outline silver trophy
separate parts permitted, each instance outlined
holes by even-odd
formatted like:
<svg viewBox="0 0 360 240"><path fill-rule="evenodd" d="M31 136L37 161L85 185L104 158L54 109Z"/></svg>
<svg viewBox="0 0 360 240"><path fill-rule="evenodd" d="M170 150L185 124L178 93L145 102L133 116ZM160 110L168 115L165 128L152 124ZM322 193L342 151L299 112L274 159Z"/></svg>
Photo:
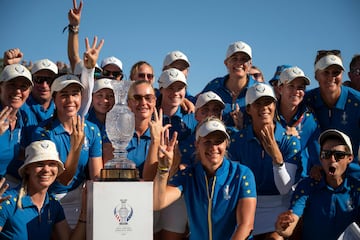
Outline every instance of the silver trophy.
<svg viewBox="0 0 360 240"><path fill-rule="evenodd" d="M139 174L135 163L127 158L127 152L126 148L134 133L135 127L135 120L133 112L127 107L127 93L132 82L128 81L120 81L112 80L112 85L114 89L115 98L115 106L106 114L106 129L107 135L114 148L114 158L105 163L104 169L101 170L101 179L105 181L134 180L138 180Z"/></svg>

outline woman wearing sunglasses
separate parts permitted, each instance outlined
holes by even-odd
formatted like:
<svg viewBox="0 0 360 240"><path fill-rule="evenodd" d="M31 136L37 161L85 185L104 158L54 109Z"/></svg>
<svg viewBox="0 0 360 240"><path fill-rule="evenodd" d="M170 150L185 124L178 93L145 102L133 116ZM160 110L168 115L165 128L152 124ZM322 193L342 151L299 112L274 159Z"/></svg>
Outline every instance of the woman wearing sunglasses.
<svg viewBox="0 0 360 240"><path fill-rule="evenodd" d="M320 161L323 171L323 177L320 181L310 178L306 178L298 184L294 193L289 210L279 215L276 225L277 232L284 237L290 237L294 232L295 228L299 228L301 239L311 240L324 239L334 240L338 239L348 226L354 222L359 222L360 218L358 212L360 209L360 191L359 193L360 182L347 174L348 166L354 159L352 144L349 137L342 132L335 129L330 129L325 131L320 135L319 140L321 148L320 157ZM302 224L298 223L301 217Z"/></svg>
<svg viewBox="0 0 360 240"><path fill-rule="evenodd" d="M319 123L321 131L332 128L337 129L345 133L352 139L354 152L358 152L358 144L360 140L360 94L358 91L342 85L342 81L344 69L341 55L339 50L320 50L316 57L314 66L315 70L315 79L319 82L319 87L311 90L305 94L305 102L313 111Z"/></svg>

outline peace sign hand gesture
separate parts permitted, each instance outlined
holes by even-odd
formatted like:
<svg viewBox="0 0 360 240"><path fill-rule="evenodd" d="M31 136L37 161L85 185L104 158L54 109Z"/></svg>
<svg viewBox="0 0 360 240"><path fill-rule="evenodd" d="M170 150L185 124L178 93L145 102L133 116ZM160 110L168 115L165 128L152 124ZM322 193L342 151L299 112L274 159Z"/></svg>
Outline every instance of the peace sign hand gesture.
<svg viewBox="0 0 360 240"><path fill-rule="evenodd" d="M83 3L81 0L78 8L77 7L77 0L73 0L73 9L70 9L68 13L69 24L73 26L78 26L80 23L82 7L83 7Z"/></svg>
<svg viewBox="0 0 360 240"><path fill-rule="evenodd" d="M86 50L83 57L84 65L87 69L90 69L95 68L99 55L101 49L105 41L102 39L97 46L97 36L95 36L94 39L93 43L91 47L90 46L88 38L85 39Z"/></svg>

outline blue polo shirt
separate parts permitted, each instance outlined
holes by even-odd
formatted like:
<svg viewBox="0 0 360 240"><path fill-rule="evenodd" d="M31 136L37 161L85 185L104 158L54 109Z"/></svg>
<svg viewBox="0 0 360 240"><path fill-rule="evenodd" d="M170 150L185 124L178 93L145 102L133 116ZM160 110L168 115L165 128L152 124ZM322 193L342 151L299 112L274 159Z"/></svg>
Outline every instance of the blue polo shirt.
<svg viewBox="0 0 360 240"><path fill-rule="evenodd" d="M236 209L239 200L245 198L256 198L256 190L254 177L250 169L236 162L232 162L225 157L223 162L213 178L208 179L205 171L200 161L190 166L184 170L177 172L169 181L169 185L176 186L183 194L186 205L189 221L190 233L190 239L230 239L235 230L237 225L236 216Z"/></svg>
<svg viewBox="0 0 360 240"><path fill-rule="evenodd" d="M139 137L138 136L135 131L132 138L127 147L128 155L127 153L127 158L135 162L136 166L139 170L140 178L142 178L142 176L144 165L148 152L149 147L151 143L151 138L150 129L148 128L144 133L144 134Z"/></svg>
<svg viewBox="0 0 360 240"><path fill-rule="evenodd" d="M293 195L290 208L298 217L303 216L303 239L311 240L326 239L337 239L346 228L350 224L355 221L359 221L360 219L359 211L360 207L360 183L358 180L348 177L344 181L339 187L335 189L327 185L323 176L322 181L318 182L311 178L307 178L299 182Z"/></svg>
<svg viewBox="0 0 360 240"><path fill-rule="evenodd" d="M357 154L360 140L360 92L353 89L345 86L341 86L341 94L334 107L330 108L326 105L322 98L320 94L320 88L313 89L306 93L305 97L306 103L313 111L320 125L320 129L323 131L332 128L339 130L343 132L350 137L353 145L353 152Z"/></svg>
<svg viewBox="0 0 360 240"><path fill-rule="evenodd" d="M175 114L171 117L164 114L163 117L163 123L164 127L167 124L171 124L170 133L170 137L175 131L179 134L177 138L179 142L186 139L189 136L194 132L197 124L194 113L184 113L181 108L180 106L179 106Z"/></svg>
<svg viewBox="0 0 360 240"><path fill-rule="evenodd" d="M259 195L278 195L280 194L275 185L273 170L272 159L262 147L260 141L256 138L251 125L250 125L231 136L231 143L228 151L230 158L234 161L238 161L242 164L247 166L251 169L255 176L257 193ZM283 156L284 162L290 163L299 166L301 159L301 148L299 139L293 136L286 135L285 130L280 124L276 122L275 135L275 139Z"/></svg>
<svg viewBox="0 0 360 240"><path fill-rule="evenodd" d="M246 108L245 97L247 89L251 86L257 82L249 74L248 81L244 89L240 93L236 100L234 101L230 90L226 86L226 82L229 78L229 75L222 77L216 78L209 82L202 91L202 92L212 91L216 93L222 99L225 104L225 108L224 108L222 116L222 120L224 121L225 125L229 127L234 126L234 123L231 116L230 117L230 113L236 109L236 104L238 104L242 113L244 114L244 123L246 127L250 122L250 117L246 112Z"/></svg>
<svg viewBox="0 0 360 240"><path fill-rule="evenodd" d="M9 127L0 137L0 143L1 147L0 154L0 178L4 176L8 173L12 174L13 172L17 177L17 168L20 167L23 161L18 160L20 150L22 147L22 140L23 132L24 128L30 125L35 125L34 119L28 117L25 111L19 110L16 115L17 119L16 121L15 128L11 131ZM4 109L0 104L0 112ZM12 167L16 170L11 171Z"/></svg>
<svg viewBox="0 0 360 240"><path fill-rule="evenodd" d="M104 123L102 123L97 119L95 111L93 107L91 107L85 118L89 121L95 124L96 124L100 131L102 140L104 144L111 141L109 140L106 132L106 127Z"/></svg>
<svg viewBox="0 0 360 240"><path fill-rule="evenodd" d="M300 176L296 177L307 177L309 174L312 166L316 165L320 165L319 159L320 153L320 146L318 140L320 133L320 128L317 120L314 115L304 104L300 104L297 112L291 121L287 123L283 116L280 112L278 106L277 108L278 110L276 118L279 123L285 128L288 126L291 127L295 127L299 135L296 137L300 140L301 150L301 165L298 170Z"/></svg>
<svg viewBox="0 0 360 240"><path fill-rule="evenodd" d="M56 181L52 185L49 190L51 192L56 194L59 193L64 193L72 190L76 188L86 179L86 175L87 171L86 169L90 158L98 157L102 157L102 143L100 131L96 125L86 120L85 121L84 132L85 136L84 143L81 150L80 157L78 161L78 167L74 176L72 180L69 185L65 186ZM39 124L34 133L32 141L45 139L52 140L55 144L59 153L60 158L63 163L65 163L71 147L70 142L70 134L66 131L61 123L58 119L51 118Z"/></svg>
<svg viewBox="0 0 360 240"><path fill-rule="evenodd" d="M46 109L44 109L42 105L38 103L32 95L31 93L30 95L26 101L26 105L29 107L30 111L34 114L36 118L38 123L39 123L53 116L55 109L55 105L52 99L50 102L50 104L48 108ZM26 108L25 104L24 103L23 107Z"/></svg>
<svg viewBox="0 0 360 240"><path fill-rule="evenodd" d="M22 198L22 209L17 208L17 201L19 188L8 190L3 196L11 195L11 198L0 205L0 225L3 229L0 233L0 239L20 239L24 240L29 239L51 239L51 235L54 229L54 225L64 220L65 218L64 212L62 207L58 201L52 196L47 193L43 205L39 213L37 206L33 204L30 196L26 195Z"/></svg>

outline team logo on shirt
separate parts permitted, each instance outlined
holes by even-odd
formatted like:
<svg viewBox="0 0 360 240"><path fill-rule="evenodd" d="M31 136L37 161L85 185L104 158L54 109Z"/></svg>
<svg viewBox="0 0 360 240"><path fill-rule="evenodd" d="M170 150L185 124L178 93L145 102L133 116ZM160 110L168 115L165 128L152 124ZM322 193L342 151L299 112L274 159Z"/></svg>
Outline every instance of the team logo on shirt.
<svg viewBox="0 0 360 240"><path fill-rule="evenodd" d="M341 117L342 121L340 122L344 125L345 125L349 122L347 122L347 117L348 117L346 113L347 112L344 112Z"/></svg>
<svg viewBox="0 0 360 240"><path fill-rule="evenodd" d="M229 185L226 185L223 190L223 196L225 200L229 200L231 198Z"/></svg>

